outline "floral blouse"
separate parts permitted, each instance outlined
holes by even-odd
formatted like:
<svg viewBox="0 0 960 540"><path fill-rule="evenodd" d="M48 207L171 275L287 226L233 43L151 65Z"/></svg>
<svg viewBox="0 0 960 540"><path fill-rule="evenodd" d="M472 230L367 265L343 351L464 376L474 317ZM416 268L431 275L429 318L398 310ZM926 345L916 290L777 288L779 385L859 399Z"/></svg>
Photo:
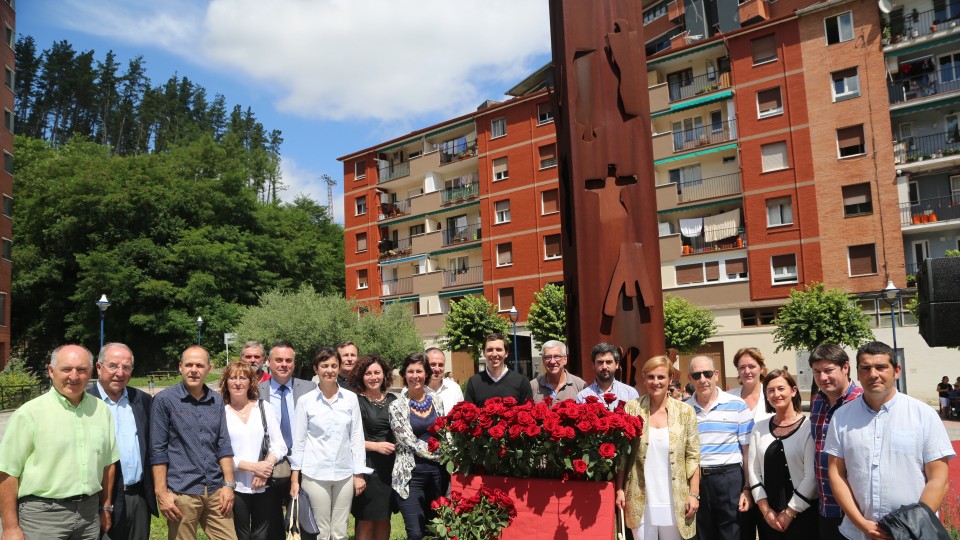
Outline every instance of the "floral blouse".
<svg viewBox="0 0 960 540"><path fill-rule="evenodd" d="M403 500L409 496L409 484L415 464L415 456L439 462L440 456L429 451L426 442L417 438L414 434L409 420L410 410L408 399L404 393L401 397L389 405L389 413L390 425L394 432L396 439L395 458L392 477L392 487ZM442 401L436 393L427 387L426 393L432 396L433 406L438 417L443 416L444 412Z"/></svg>

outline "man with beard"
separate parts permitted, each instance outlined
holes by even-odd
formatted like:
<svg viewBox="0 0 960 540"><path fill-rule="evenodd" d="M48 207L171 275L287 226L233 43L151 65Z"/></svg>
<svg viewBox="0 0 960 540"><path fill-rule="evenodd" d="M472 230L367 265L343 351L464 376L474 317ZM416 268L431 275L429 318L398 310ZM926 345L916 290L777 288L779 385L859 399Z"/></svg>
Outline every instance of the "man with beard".
<svg viewBox="0 0 960 540"><path fill-rule="evenodd" d="M244 344L241 350L240 358L242 362L246 363L253 367L260 380L252 382L262 382L270 379L270 374L266 373L263 368L263 363L265 359L265 350L262 344L256 341L249 341Z"/></svg>
<svg viewBox="0 0 960 540"><path fill-rule="evenodd" d="M610 410L614 409L620 404L625 404L628 400L640 398L636 389L619 381L614 377L619 369L620 353L618 346L608 343L599 343L591 350L591 358L595 373L595 381L577 394L576 401L583 404L589 396L595 396L605 403Z"/></svg>

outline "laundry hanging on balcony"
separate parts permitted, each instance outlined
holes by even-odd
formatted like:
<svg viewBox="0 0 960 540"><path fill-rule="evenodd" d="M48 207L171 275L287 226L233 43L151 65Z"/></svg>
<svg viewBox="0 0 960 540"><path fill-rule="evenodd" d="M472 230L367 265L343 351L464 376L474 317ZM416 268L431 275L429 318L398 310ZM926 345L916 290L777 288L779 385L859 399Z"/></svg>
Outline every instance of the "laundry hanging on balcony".
<svg viewBox="0 0 960 540"><path fill-rule="evenodd" d="M703 218L699 218L680 219L679 222L680 231L683 236L689 238L698 238L703 230L704 222Z"/></svg>
<svg viewBox="0 0 960 540"><path fill-rule="evenodd" d="M722 239L737 235L740 225L740 210L736 209L718 215L705 217L703 219L704 242L715 242Z"/></svg>

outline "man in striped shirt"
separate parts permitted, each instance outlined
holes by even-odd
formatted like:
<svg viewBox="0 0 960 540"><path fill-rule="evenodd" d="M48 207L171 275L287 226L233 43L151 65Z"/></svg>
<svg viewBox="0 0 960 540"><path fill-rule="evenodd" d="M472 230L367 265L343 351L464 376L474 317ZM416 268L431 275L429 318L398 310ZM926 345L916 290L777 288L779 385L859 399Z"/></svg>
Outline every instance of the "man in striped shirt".
<svg viewBox="0 0 960 540"><path fill-rule="evenodd" d="M738 512L746 512L752 504L743 464L747 456L749 437L753 427L753 414L743 400L720 390L717 384L718 372L711 357L698 355L690 361L689 376L696 389L694 395L685 402L693 407L697 416L701 450L701 465L700 494L690 494L701 499L697 517L697 531L699 540L739 540L740 530L737 520Z"/></svg>

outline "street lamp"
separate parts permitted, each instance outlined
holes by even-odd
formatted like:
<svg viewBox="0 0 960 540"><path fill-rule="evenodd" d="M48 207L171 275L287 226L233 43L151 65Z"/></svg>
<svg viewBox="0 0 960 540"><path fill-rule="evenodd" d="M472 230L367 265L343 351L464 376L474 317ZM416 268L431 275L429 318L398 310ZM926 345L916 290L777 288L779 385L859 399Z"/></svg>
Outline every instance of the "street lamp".
<svg viewBox="0 0 960 540"><path fill-rule="evenodd" d="M102 349L104 344L104 324L105 312L111 304L107 298L106 294L104 293L99 300L94 303L99 307L100 315L100 349Z"/></svg>
<svg viewBox="0 0 960 540"><path fill-rule="evenodd" d="M890 310L892 327L892 335L894 354L899 362L899 356L897 352L897 344L896 329L897 325L895 308L900 302L900 295L902 291L893 284L892 280L888 280L888 283L883 291L882 299L890 306ZM901 392L906 393L906 370L901 366L902 377L897 382L898 388Z"/></svg>
<svg viewBox="0 0 960 540"><path fill-rule="evenodd" d="M515 371L519 372L519 360L518 356L517 333L517 324L519 317L519 312L515 306L512 306L509 312L510 318L513 324L513 343L515 363Z"/></svg>
<svg viewBox="0 0 960 540"><path fill-rule="evenodd" d="M198 328L198 332L197 345L201 345L202 326L204 322L202 318L203 317L198 316L195 322L196 322L197 328Z"/></svg>

